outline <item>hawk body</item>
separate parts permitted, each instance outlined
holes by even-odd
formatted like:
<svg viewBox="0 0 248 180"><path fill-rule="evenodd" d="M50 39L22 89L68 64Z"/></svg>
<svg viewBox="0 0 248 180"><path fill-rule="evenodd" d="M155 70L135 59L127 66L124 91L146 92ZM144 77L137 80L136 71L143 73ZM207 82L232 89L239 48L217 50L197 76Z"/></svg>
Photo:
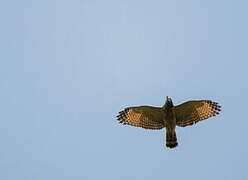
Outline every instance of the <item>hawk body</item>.
<svg viewBox="0 0 248 180"><path fill-rule="evenodd" d="M174 148L178 145L177 141L176 132L175 130L177 126L183 127L192 125L198 122L213 116L217 115L221 111L220 107L217 102L213 102L209 100L189 101L184 103L177 106L174 106L171 99L167 96L166 104L162 107L143 106L126 108L122 111L119 112L117 118L120 123L143 128L148 129L157 130L161 129L166 128L166 146L170 148Z"/></svg>
<svg viewBox="0 0 248 180"><path fill-rule="evenodd" d="M171 99L169 98L167 98L167 100L165 104L162 108L162 109L164 113L164 124L166 128L166 146L170 148L174 148L178 145L177 140L175 129L176 127L176 118L173 107L175 107L174 106Z"/></svg>

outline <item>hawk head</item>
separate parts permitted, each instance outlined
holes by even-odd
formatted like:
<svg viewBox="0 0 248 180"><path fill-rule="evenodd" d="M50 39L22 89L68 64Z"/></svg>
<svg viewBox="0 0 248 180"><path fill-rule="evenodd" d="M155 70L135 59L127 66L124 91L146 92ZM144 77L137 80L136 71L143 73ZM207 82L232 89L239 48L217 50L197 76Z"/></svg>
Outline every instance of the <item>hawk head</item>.
<svg viewBox="0 0 248 180"><path fill-rule="evenodd" d="M170 108L174 106L172 100L168 95L166 98L166 101L163 107L163 109L168 108Z"/></svg>

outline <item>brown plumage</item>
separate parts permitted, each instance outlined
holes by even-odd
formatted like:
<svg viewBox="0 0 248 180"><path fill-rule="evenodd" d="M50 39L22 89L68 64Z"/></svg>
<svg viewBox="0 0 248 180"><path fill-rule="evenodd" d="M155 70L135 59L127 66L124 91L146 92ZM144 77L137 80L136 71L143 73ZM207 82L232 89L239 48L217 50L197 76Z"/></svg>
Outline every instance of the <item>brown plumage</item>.
<svg viewBox="0 0 248 180"><path fill-rule="evenodd" d="M213 102L209 100L189 101L184 103L177 106L173 105L171 98L167 97L166 104L162 107L143 106L135 107L130 107L123 110L119 112L117 118L120 123L143 128L148 129L157 130L161 129L166 128L166 146L170 148L174 148L178 145L177 140L175 129L177 125L178 126L183 127L192 125L198 122L213 116L217 115L221 111L220 107L217 102Z"/></svg>

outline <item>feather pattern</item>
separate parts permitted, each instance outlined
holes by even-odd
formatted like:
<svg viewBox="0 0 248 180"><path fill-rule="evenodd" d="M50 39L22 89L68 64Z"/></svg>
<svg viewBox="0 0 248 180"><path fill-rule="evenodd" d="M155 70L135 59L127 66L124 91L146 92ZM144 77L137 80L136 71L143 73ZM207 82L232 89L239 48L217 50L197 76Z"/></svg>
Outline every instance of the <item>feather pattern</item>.
<svg viewBox="0 0 248 180"><path fill-rule="evenodd" d="M128 125L145 128L146 129L161 129L165 127L163 119L164 113L162 109L162 108L157 107L145 106L142 106L138 107L132 107L126 108L122 111L119 112L119 115L117 115L117 118L119 122L125 125L127 124Z"/></svg>
<svg viewBox="0 0 248 180"><path fill-rule="evenodd" d="M219 106L217 102L213 102L209 100L201 100L197 101L189 101L177 106L174 106L173 109L175 113L176 117L176 125L179 126L183 127L192 125L198 122L219 114L219 111L221 111L221 106Z"/></svg>

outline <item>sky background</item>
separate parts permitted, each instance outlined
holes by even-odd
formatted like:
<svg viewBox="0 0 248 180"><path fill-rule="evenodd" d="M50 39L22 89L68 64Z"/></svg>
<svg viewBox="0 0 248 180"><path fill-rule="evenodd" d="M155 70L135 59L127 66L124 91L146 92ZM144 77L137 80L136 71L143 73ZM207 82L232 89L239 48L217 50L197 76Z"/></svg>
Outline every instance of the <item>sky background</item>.
<svg viewBox="0 0 248 180"><path fill-rule="evenodd" d="M247 171L248 151L247 111L248 45L247 0L177 0L173 1L161 0L85 0L57 1L51 0L33 1L1 0L0 5L0 173L0 180L56 180L106 179L113 180L140 179L144 180L155 179L178 179L205 180L210 179L241 180L248 179ZM118 124L115 115L125 107L141 105L163 106L167 95L171 97L176 105L188 100L209 99L219 102L224 107L220 115L190 127L176 129L179 146L172 150L165 148L165 130L153 131Z"/></svg>

